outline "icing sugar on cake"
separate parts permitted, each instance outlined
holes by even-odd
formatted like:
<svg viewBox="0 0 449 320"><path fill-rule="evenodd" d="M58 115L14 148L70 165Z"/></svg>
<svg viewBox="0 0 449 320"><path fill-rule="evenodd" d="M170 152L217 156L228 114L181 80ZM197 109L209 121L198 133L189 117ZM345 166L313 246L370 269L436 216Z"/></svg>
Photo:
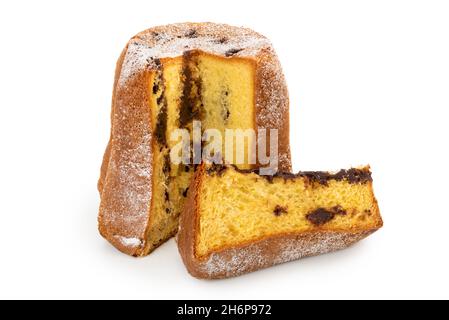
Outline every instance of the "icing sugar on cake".
<svg viewBox="0 0 449 320"><path fill-rule="evenodd" d="M120 236L116 236L116 237L124 246L131 247L139 247L142 245L142 241L140 239L134 238L128 238Z"/></svg>
<svg viewBox="0 0 449 320"><path fill-rule="evenodd" d="M248 57L255 56L262 50L271 48L271 44L269 40L261 35L251 30L224 25L210 24L176 24L172 25L152 28L137 35L129 43L120 78L120 84L125 86L128 79L134 75L140 70L157 68L157 59L164 58L172 58L182 56L185 51L198 50L218 55L231 56L244 56Z"/></svg>

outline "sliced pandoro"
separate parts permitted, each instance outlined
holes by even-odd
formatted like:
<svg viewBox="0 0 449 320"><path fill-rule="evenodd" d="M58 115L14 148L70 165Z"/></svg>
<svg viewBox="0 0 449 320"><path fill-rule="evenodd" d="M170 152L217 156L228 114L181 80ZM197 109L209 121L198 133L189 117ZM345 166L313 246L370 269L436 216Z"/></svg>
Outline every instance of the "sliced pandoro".
<svg viewBox="0 0 449 320"><path fill-rule="evenodd" d="M296 174L280 174L273 176L261 176L256 171L240 170L232 166L202 165L195 174L181 220L178 236L178 245L180 253L189 273L198 278L217 279L237 276L260 269L310 256L327 253L345 248L361 240L381 228L383 224L373 190L371 174L369 167L345 170L336 173L320 172L303 172Z"/></svg>
<svg viewBox="0 0 449 320"><path fill-rule="evenodd" d="M98 186L101 197L99 217L99 228L102 236L124 253L135 256L145 256L177 233L179 219L195 167L191 165L175 164L171 159L171 153L180 140L172 140L172 133L179 129L185 130L192 136L193 121L201 121L202 130L215 129L224 135L226 129L278 130L279 144L279 169L287 171L291 169L289 140L288 91L279 61L269 40L252 30L214 23L184 23L152 28L137 35L129 41L118 62L112 104L112 127L110 141L105 153ZM249 162L248 147L243 150L245 161L238 167L245 169L259 167ZM258 137L249 136L245 143L252 146L258 144ZM234 149L234 155L241 151Z"/></svg>

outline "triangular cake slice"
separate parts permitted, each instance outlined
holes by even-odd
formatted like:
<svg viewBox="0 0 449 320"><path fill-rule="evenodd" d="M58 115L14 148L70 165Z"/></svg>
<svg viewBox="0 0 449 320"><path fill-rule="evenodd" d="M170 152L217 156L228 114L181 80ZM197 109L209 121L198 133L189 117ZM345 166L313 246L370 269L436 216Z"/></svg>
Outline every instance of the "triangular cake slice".
<svg viewBox="0 0 449 320"><path fill-rule="evenodd" d="M318 172L304 172L297 174L279 174L275 176L262 176L253 171L243 171L234 167L202 165L194 176L182 217L178 239L179 251L189 272L197 278L215 279L231 277L309 256L327 253L345 248L366 237L382 227L383 223L373 191L371 173L369 167L341 171L336 173Z"/></svg>

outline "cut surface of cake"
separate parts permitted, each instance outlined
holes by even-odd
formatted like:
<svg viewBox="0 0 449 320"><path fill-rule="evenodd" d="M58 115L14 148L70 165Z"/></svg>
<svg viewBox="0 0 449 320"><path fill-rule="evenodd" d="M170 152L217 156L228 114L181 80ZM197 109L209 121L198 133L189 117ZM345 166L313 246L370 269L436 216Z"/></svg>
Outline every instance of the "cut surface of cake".
<svg viewBox="0 0 449 320"><path fill-rule="evenodd" d="M195 168L192 164L172 162L173 150L180 143L171 135L177 130L182 129L192 136L195 122L201 122L201 133L208 129L214 129L223 134L228 129L250 130L267 129L278 129L278 166L281 171L291 170L289 139L288 92L278 59L269 41L261 35L248 29L209 23L185 23L152 28L137 35L130 40L118 61L113 96L111 138L105 153L98 186L101 196L99 219L100 233L122 252L135 256L145 256L177 232L180 215ZM238 166L242 169L249 169L261 166L247 161L251 155L248 147L244 148L242 157L246 160ZM259 136L248 136L246 142L247 146L258 145ZM233 154L236 160L240 150L234 149Z"/></svg>
<svg viewBox="0 0 449 320"><path fill-rule="evenodd" d="M343 170L337 173L317 172L304 172L297 174L280 174L272 176L262 176L255 172L236 168L232 166L202 165L195 175L182 216L178 240L179 251L188 270L194 277L212 279L232 277L274 265L306 257L343 249L366 237L382 227L383 223L373 191L371 173L368 167L357 169Z"/></svg>

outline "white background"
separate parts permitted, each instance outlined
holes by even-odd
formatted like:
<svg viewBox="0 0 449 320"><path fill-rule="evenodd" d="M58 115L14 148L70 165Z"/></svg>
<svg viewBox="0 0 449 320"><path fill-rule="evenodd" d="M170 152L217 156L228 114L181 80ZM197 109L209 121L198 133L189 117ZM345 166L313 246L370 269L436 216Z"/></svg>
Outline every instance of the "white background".
<svg viewBox="0 0 449 320"><path fill-rule="evenodd" d="M228 1L147 1L1 1L0 9L0 298L190 298L194 299L255 298L449 298L449 203L448 144L449 128L449 3L445 1ZM99 202L96 185L103 152L109 136L109 113L115 62L128 39L137 32L155 25L186 21L214 21L250 27L268 36L273 42L282 61L291 94L292 147L295 170L326 170L370 163L374 172L375 188L386 226L370 238L345 251L291 263L231 280L201 281L191 278L184 269L173 239L146 259L134 259L121 254L106 243L97 232L97 213Z"/></svg>

